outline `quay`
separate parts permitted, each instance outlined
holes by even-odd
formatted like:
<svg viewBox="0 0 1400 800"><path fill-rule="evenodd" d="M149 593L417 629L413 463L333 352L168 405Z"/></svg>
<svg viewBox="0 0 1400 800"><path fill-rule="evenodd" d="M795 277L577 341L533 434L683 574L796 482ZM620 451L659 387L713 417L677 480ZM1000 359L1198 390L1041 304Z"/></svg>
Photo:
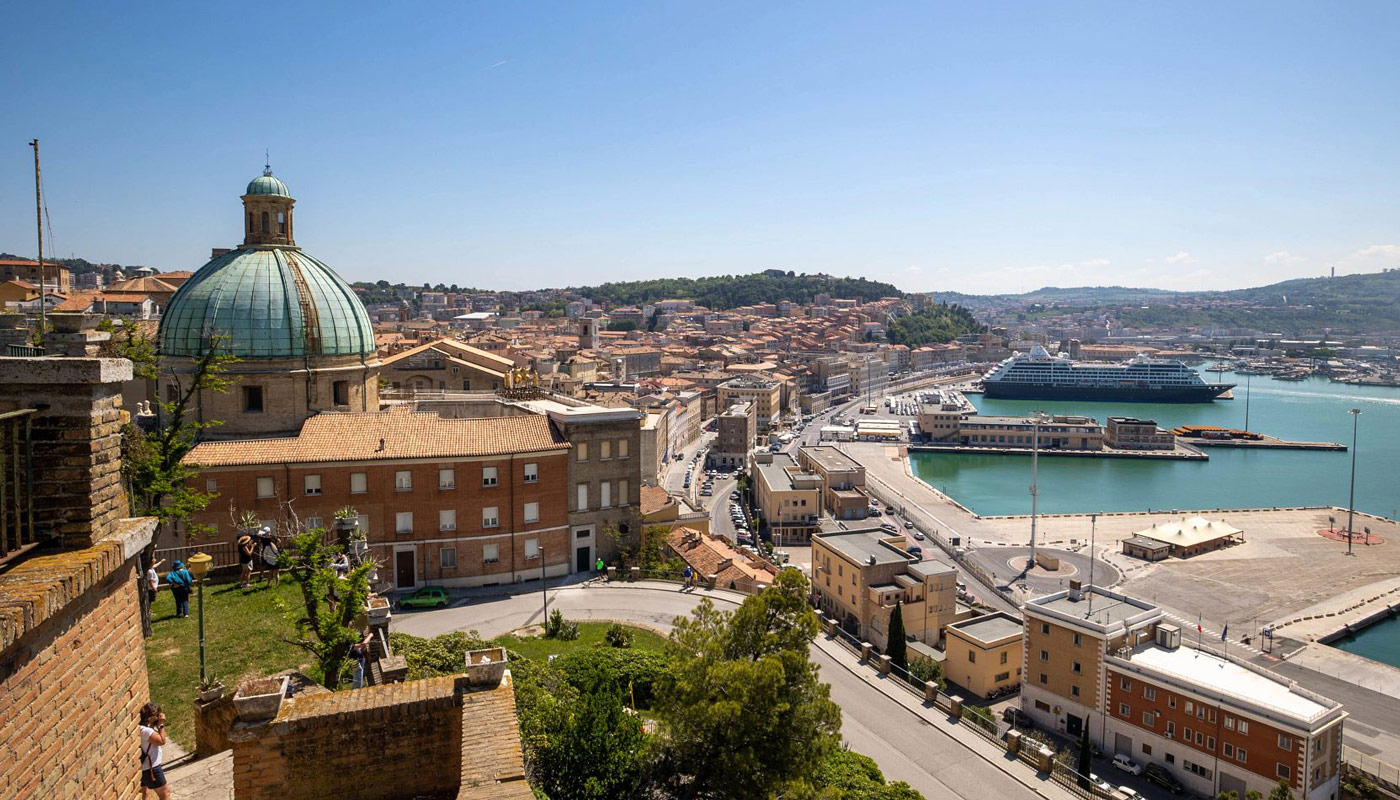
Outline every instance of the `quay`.
<svg viewBox="0 0 1400 800"><path fill-rule="evenodd" d="M1209 455L1184 442L1178 442L1173 450L1137 450L1112 448L1105 445L1099 449L1066 449L1043 447L1038 451L1040 457L1058 457L1065 456L1099 458L1117 458L1186 461L1204 461L1209 459ZM909 444L906 449L911 452L972 454L1015 455L1028 456L1034 454L1030 446L1011 446L987 444L979 445L948 443L944 444Z"/></svg>
<svg viewBox="0 0 1400 800"><path fill-rule="evenodd" d="M1235 439L1213 439L1178 436L1179 441L1195 447L1227 447L1253 449L1278 449L1332 451L1347 451L1349 446L1339 443L1324 442L1290 441L1259 433L1260 438L1255 440Z"/></svg>

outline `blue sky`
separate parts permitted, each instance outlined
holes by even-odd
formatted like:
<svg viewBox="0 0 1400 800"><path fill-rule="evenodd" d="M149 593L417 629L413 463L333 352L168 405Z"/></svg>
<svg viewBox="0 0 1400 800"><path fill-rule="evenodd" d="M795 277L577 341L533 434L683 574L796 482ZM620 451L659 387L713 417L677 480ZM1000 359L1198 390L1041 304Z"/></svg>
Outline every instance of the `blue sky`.
<svg viewBox="0 0 1400 800"><path fill-rule="evenodd" d="M1018 291L1045 285L1123 284L1172 288L1229 288L1293 277L1400 267L1400 61L1394 50L1400 3L759 3L330 3L10 4L0 96L9 134L0 167L0 251L34 253L30 137L42 140L47 198L59 254L188 270L241 238L238 194L261 169L263 149L298 199L297 242L348 277L512 289L778 268L889 279L907 290Z"/></svg>

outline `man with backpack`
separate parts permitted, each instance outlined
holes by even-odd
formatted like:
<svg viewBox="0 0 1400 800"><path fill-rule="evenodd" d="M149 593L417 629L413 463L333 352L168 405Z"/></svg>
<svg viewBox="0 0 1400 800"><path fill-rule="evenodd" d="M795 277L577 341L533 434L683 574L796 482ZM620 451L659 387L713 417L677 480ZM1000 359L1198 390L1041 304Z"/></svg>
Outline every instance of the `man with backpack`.
<svg viewBox="0 0 1400 800"><path fill-rule="evenodd" d="M193 585L193 576L185 567L182 561L177 560L173 563L173 568L166 577L176 604L176 617L185 618L189 617L189 599Z"/></svg>

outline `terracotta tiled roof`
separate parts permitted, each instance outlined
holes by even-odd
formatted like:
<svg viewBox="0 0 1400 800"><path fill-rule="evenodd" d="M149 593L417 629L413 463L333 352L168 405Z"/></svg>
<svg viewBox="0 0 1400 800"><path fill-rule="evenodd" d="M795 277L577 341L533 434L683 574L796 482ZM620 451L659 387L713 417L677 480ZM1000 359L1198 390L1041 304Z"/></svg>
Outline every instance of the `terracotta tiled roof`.
<svg viewBox="0 0 1400 800"><path fill-rule="evenodd" d="M775 575L768 565L760 561L750 561L747 557L730 547L726 541L686 527L677 527L668 534L668 546L701 576L717 575L717 586L726 586L731 583L741 584L750 582L760 584L771 583Z"/></svg>
<svg viewBox="0 0 1400 800"><path fill-rule="evenodd" d="M663 508L673 501L665 488L657 486L644 486L640 489L640 510L643 515L651 514Z"/></svg>
<svg viewBox="0 0 1400 800"><path fill-rule="evenodd" d="M185 457L186 462L207 467L268 464L467 457L560 450L570 446L543 415L464 419L445 419L434 413L397 410L361 413L322 413L308 419L297 436L270 439L206 442L199 444Z"/></svg>

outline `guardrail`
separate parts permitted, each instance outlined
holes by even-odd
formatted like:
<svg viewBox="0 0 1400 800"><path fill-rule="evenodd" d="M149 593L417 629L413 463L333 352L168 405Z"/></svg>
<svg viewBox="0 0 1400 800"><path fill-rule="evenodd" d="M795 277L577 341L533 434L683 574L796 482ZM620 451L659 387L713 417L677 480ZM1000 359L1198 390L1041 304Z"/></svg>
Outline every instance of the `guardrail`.
<svg viewBox="0 0 1400 800"><path fill-rule="evenodd" d="M1400 767L1365 754L1350 746L1343 744L1343 761L1344 767L1369 778L1393 794L1400 793Z"/></svg>
<svg viewBox="0 0 1400 800"><path fill-rule="evenodd" d="M177 560L188 562L190 556L198 552L203 552L209 555L214 559L210 568L233 566L237 564L237 555L235 545L230 542L215 542L201 545L189 545L155 550L155 558L159 560L164 559L167 566L173 564Z"/></svg>

